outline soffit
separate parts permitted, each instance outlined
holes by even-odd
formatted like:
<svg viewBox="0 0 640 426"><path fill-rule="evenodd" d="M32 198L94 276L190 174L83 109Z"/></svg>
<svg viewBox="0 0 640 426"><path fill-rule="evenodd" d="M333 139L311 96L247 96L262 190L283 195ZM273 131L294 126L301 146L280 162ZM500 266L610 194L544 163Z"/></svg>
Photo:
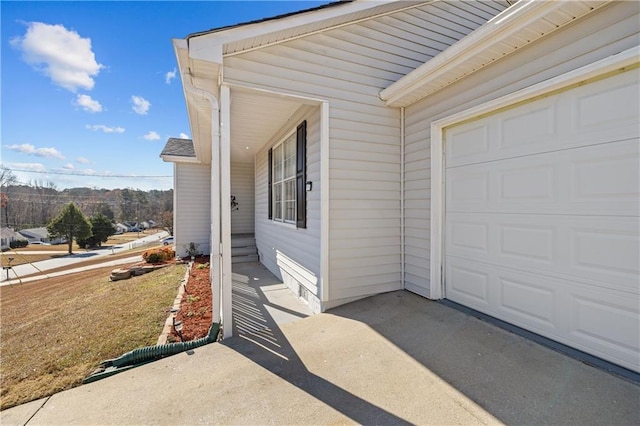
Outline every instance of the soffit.
<svg viewBox="0 0 640 426"><path fill-rule="evenodd" d="M231 89L231 162L254 162L254 156L286 123L303 104L299 100L283 97L264 95L256 92Z"/></svg>
<svg viewBox="0 0 640 426"><path fill-rule="evenodd" d="M607 3L607 1L526 1L522 0L495 17L470 34L385 89L379 94L388 106L401 107L410 105L438 91L549 34L588 14Z"/></svg>

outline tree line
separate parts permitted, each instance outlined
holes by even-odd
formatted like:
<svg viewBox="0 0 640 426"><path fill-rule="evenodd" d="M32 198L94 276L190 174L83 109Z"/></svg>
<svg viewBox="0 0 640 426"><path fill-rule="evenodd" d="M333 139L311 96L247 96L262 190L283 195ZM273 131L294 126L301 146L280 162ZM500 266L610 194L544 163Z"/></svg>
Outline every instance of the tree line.
<svg viewBox="0 0 640 426"><path fill-rule="evenodd" d="M13 228L17 231L30 228L45 227L71 203L86 217L102 216L113 222L140 222L152 220L162 227L172 228L173 208L173 190L158 190L144 191L130 188L118 189L74 188L59 190L53 182L42 180L33 180L27 183L20 183L10 169L0 166L0 200L1 206L0 225Z"/></svg>

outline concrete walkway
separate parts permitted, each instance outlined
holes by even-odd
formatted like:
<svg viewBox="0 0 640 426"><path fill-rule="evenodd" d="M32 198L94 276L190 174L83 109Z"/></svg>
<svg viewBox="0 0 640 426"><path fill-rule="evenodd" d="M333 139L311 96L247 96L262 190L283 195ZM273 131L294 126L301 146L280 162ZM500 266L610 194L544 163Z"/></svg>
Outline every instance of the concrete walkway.
<svg viewBox="0 0 640 426"><path fill-rule="evenodd" d="M404 291L388 293L352 303L311 317L303 304L258 264L234 265L234 313L237 327L233 338L170 357L0 413L1 425L88 424L236 424L240 425L287 424L438 424L484 424L631 425L640 423L640 387L458 311Z"/></svg>

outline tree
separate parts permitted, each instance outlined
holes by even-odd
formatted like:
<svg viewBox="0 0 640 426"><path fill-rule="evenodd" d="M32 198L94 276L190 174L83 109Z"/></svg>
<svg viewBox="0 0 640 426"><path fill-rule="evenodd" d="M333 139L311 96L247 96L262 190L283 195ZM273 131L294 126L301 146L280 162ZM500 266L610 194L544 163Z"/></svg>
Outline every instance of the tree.
<svg viewBox="0 0 640 426"><path fill-rule="evenodd" d="M48 232L52 238L62 237L66 238L68 245L68 253L73 255L72 248L73 240L84 240L91 236L91 224L78 208L73 203L69 203L62 211L47 227Z"/></svg>
<svg viewBox="0 0 640 426"><path fill-rule="evenodd" d="M17 184L17 179L13 172L9 169L4 166L0 166L0 192L2 199L2 209L4 210L5 216L4 226L8 226L9 222L9 204L8 187Z"/></svg>
<svg viewBox="0 0 640 426"><path fill-rule="evenodd" d="M166 211L161 213L158 223L158 225L162 228L166 229L170 234L171 235L173 235L173 212L169 211Z"/></svg>
<svg viewBox="0 0 640 426"><path fill-rule="evenodd" d="M109 237L115 233L112 222L109 218L101 214L98 214L91 217L89 220L91 224L91 231L92 235L85 239L76 239L79 246L85 248L98 246L99 248L102 243L107 241Z"/></svg>

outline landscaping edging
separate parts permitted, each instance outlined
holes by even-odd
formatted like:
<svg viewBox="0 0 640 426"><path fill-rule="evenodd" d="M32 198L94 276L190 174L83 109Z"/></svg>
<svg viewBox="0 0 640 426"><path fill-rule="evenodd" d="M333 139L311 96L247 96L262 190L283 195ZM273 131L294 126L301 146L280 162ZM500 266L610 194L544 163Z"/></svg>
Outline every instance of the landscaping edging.
<svg viewBox="0 0 640 426"><path fill-rule="evenodd" d="M162 332L157 341L157 345L162 345L167 344L168 336L172 333L173 323L173 315L174 315L172 311L176 311L180 309L181 302L184 294L186 285L192 268L193 266L193 262L189 262L184 276L178 289L177 295L173 303L170 314L167 318L164 325Z"/></svg>

